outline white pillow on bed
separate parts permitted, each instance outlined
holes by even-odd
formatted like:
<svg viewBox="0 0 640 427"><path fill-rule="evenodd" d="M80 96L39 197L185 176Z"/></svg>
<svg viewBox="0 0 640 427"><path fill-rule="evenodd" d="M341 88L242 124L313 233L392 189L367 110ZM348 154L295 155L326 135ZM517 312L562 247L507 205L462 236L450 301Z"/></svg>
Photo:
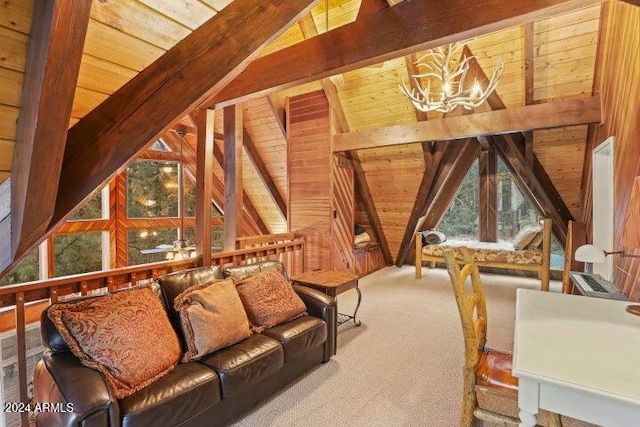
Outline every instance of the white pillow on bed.
<svg viewBox="0 0 640 427"><path fill-rule="evenodd" d="M526 248L534 239L538 233L542 231L542 227L537 224L533 225L529 225L524 227L518 232L514 238L513 245L516 250L522 250Z"/></svg>

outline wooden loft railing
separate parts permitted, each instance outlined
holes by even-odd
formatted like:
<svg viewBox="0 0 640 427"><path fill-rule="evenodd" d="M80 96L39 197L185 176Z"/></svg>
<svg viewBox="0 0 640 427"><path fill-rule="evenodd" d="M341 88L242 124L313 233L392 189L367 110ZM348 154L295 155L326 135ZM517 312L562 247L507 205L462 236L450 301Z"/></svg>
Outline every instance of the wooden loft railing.
<svg viewBox="0 0 640 427"><path fill-rule="evenodd" d="M167 261L38 281L0 287L0 332L16 329L17 337L18 381L21 402L28 403L28 390L26 340L26 325L38 321L43 310L53 303L66 297L111 291L152 282L164 274L197 266L197 259L184 259L186 260ZM212 265L219 265L223 266L249 264L268 259L277 259L282 262L289 273L293 275L304 271L304 239L296 238L291 235L272 235L238 239L244 242L252 242L261 246L246 247L232 251L213 253L212 258ZM28 424L27 414L23 414L22 425Z"/></svg>

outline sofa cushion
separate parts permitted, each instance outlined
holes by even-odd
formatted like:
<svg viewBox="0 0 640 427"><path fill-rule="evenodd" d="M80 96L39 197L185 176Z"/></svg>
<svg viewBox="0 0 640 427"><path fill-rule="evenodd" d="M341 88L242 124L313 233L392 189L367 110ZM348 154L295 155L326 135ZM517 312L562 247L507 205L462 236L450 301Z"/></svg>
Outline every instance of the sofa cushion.
<svg viewBox="0 0 640 427"><path fill-rule="evenodd" d="M254 332L259 332L263 330L293 319L304 314L306 309L305 304L293 289L290 283L279 272L268 270L250 276L236 283L237 289Z"/></svg>
<svg viewBox="0 0 640 427"><path fill-rule="evenodd" d="M212 282L223 279L223 275L222 268L218 266L213 266L209 267L200 267L174 272L161 277L157 281L160 286L171 322L176 331L181 331L181 322L179 313L173 309L175 298L187 289L193 286ZM180 337L183 345L185 344L181 337Z"/></svg>
<svg viewBox="0 0 640 427"><path fill-rule="evenodd" d="M299 355L313 348L323 344L326 340L327 334L327 329L324 321L316 317L305 315L289 322L264 330L263 334L273 338L279 341L283 347L284 351L284 358L285 362L295 359Z"/></svg>
<svg viewBox="0 0 640 427"><path fill-rule="evenodd" d="M284 354L283 349L279 342L269 337L255 333L247 339L231 346L220 350L199 360L202 363L214 369L220 377L223 397L227 398L241 393L254 384L266 378L282 367L284 363Z"/></svg>
<svg viewBox="0 0 640 427"><path fill-rule="evenodd" d="M125 397L153 382L169 372L179 362L181 351L177 336L168 319L162 304L149 287L145 286L102 296L95 298L81 299L56 303L48 308L48 315L75 355L81 360L84 365L101 371L117 399Z"/></svg>
<svg viewBox="0 0 640 427"><path fill-rule="evenodd" d="M175 308L180 314L187 350L183 358L183 362L191 361L247 338L251 335L248 319L232 278L221 281L197 285L188 289L175 298L174 304Z"/></svg>
<svg viewBox="0 0 640 427"><path fill-rule="evenodd" d="M197 363L179 364L175 369L157 381L120 401L119 406L123 427L132 426L174 426L186 421L215 404L221 400L220 381L216 372L209 368Z"/></svg>

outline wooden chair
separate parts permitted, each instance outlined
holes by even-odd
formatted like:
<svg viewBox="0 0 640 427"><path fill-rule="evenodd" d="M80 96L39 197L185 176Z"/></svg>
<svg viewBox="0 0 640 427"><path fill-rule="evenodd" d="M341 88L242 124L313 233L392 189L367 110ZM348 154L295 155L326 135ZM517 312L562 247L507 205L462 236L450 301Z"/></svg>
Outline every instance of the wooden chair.
<svg viewBox="0 0 640 427"><path fill-rule="evenodd" d="M460 427L471 427L474 417L501 426L512 426L517 427L519 423L517 402L518 380L510 374L512 357L510 353L493 350L485 347L487 330L487 311L483 286L477 265L472 260L468 251L462 248L465 265L461 269L453 251L445 251L444 257L454 291L460 315L464 337L465 349L465 364L463 370L463 403ZM548 427L562 427L560 415L542 412L539 421L545 424L548 419ZM472 293L466 292L466 282L471 276Z"/></svg>

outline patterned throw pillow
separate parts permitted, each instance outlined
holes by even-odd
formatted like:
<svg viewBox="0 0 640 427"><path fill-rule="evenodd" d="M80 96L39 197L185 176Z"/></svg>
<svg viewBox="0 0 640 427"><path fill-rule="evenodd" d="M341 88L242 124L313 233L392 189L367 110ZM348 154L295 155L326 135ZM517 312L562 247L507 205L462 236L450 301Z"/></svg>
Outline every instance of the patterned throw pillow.
<svg viewBox="0 0 640 427"><path fill-rule="evenodd" d="M176 333L170 323L162 304L150 287L146 286L118 292L100 297L57 303L49 307L47 314L71 349L84 365L100 371L105 377L107 383L117 398L121 399L141 389L171 371L180 360L181 352L180 346Z"/></svg>
<svg viewBox="0 0 640 427"><path fill-rule="evenodd" d="M536 224L534 225L529 225L524 227L518 232L514 238L513 245L516 250L522 250L526 248L536 236L538 232L542 231L542 227Z"/></svg>
<svg viewBox="0 0 640 427"><path fill-rule="evenodd" d="M221 348L229 346L249 337L251 333L246 313L232 279L220 281L193 286L177 296L174 302L175 309L179 312L187 346L187 351L183 358L183 363L198 359Z"/></svg>
<svg viewBox="0 0 640 427"><path fill-rule="evenodd" d="M268 270L249 276L235 284L251 324L251 329L256 333L262 332L265 328L269 328L294 319L306 313L306 306L294 290L289 282L278 271Z"/></svg>

